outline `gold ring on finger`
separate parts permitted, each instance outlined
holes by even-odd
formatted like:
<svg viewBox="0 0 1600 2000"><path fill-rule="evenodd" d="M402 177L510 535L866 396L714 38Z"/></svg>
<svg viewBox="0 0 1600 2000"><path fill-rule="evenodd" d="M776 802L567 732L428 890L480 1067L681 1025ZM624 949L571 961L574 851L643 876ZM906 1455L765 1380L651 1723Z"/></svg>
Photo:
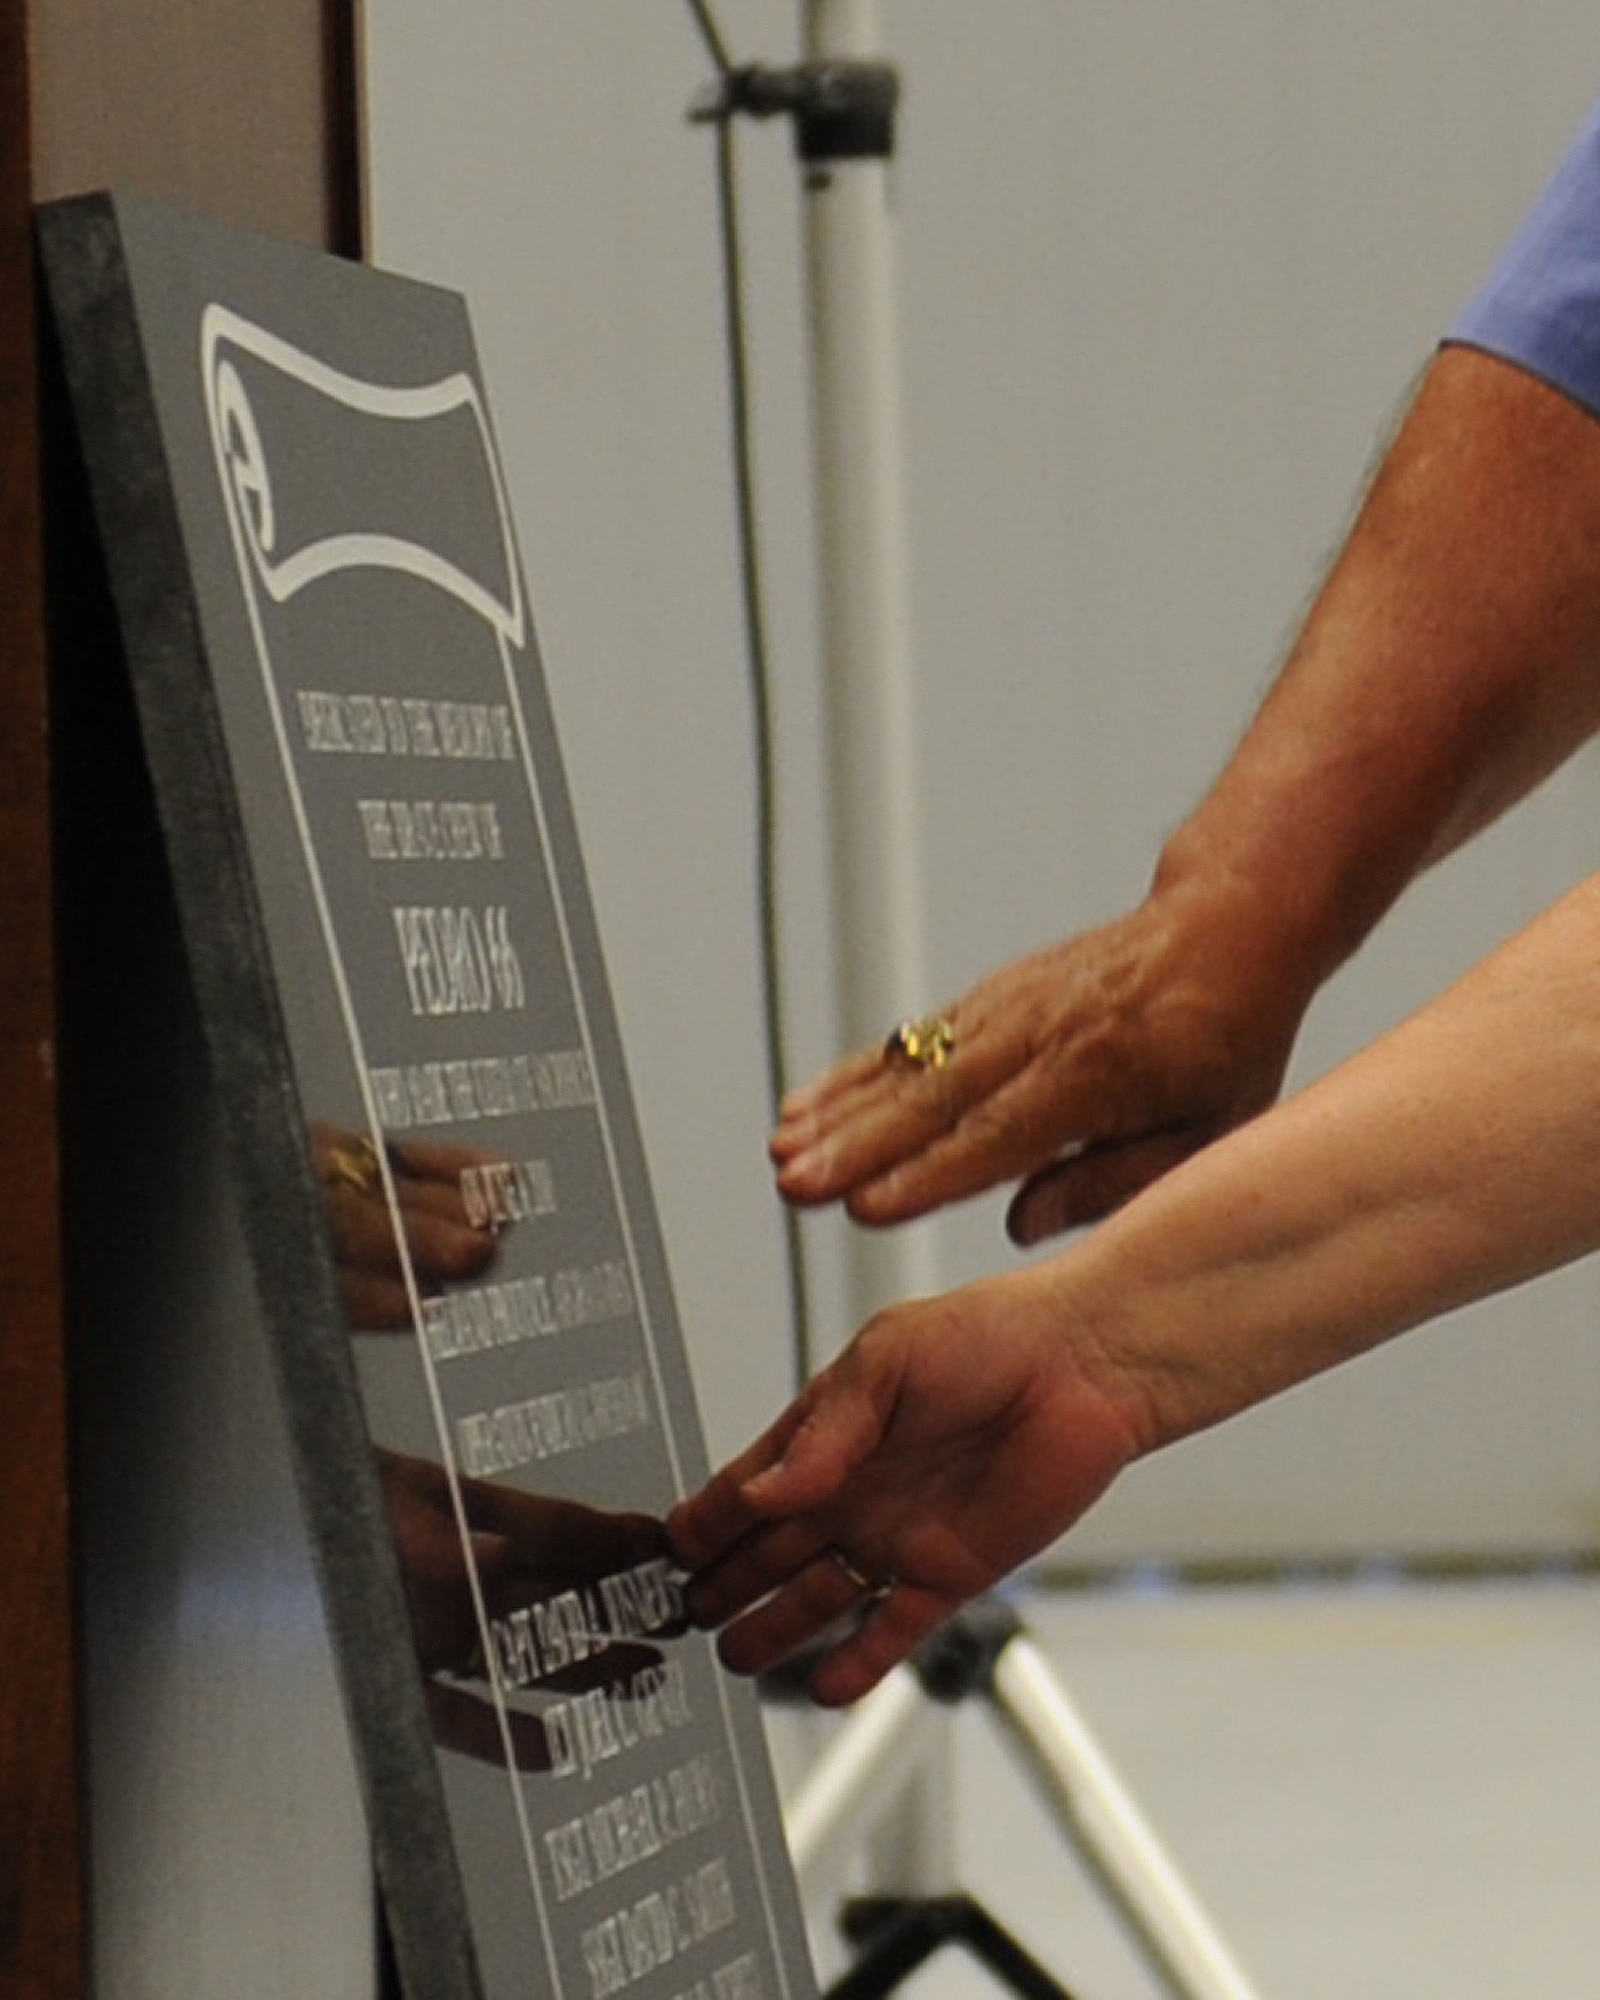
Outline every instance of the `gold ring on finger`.
<svg viewBox="0 0 1600 2000"><path fill-rule="evenodd" d="M349 1188L360 1194L371 1196L381 1192L383 1184L382 1166L377 1149L369 1138L356 1138L337 1142L329 1147L324 1159L324 1178L330 1186Z"/></svg>
<svg viewBox="0 0 1600 2000"><path fill-rule="evenodd" d="M954 1025L944 1016L930 1015L902 1021L886 1039L884 1053L887 1060L908 1063L917 1069L942 1069L950 1060L955 1048Z"/></svg>

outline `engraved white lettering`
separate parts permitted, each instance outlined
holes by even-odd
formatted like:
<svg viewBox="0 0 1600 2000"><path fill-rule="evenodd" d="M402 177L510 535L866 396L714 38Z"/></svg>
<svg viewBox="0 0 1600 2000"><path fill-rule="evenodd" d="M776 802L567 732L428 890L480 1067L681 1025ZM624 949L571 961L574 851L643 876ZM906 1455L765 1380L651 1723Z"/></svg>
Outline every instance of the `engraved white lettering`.
<svg viewBox="0 0 1600 2000"><path fill-rule="evenodd" d="M636 1308L632 1280L627 1264L614 1259L595 1266L459 1289L423 1301L422 1328L431 1357L444 1360L632 1317Z"/></svg>
<svg viewBox="0 0 1600 2000"><path fill-rule="evenodd" d="M488 1477L648 1429L653 1421L650 1398L641 1372L550 1392L459 1418L456 1423L457 1450L463 1469L472 1477ZM425 1310L425 1337L431 1339Z"/></svg>
<svg viewBox="0 0 1600 2000"><path fill-rule="evenodd" d="M526 994L519 958L510 936L508 911L504 905L487 906L480 916L473 908L402 904L391 911L413 1015L434 1018L489 1012L498 1004L503 1011L518 1011L526 1006Z"/></svg>
<svg viewBox="0 0 1600 2000"><path fill-rule="evenodd" d="M474 1228L504 1229L513 1223L553 1215L557 1207L553 1173L548 1159L535 1158L518 1161L492 1161L466 1167L460 1173L460 1191L468 1222Z"/></svg>
<svg viewBox="0 0 1600 2000"><path fill-rule="evenodd" d="M725 1859L719 1855L662 1890L654 1890L583 1931L582 1949L591 1980L591 2000L603 2000L730 1927L737 1918L731 1875ZM729 2000L739 2000L737 1987L730 1981Z"/></svg>
<svg viewBox="0 0 1600 2000"><path fill-rule="evenodd" d="M712 1976L716 2000L762 2000L763 1989L756 1960L753 1954L745 1953L717 1970Z"/></svg>
<svg viewBox="0 0 1600 2000"><path fill-rule="evenodd" d="M516 733L507 705L306 690L296 696L304 744L310 752L508 763L517 756Z"/></svg>
<svg viewBox="0 0 1600 2000"><path fill-rule="evenodd" d="M567 1901L593 1885L581 1820L573 1820L544 1832L544 1843L554 1889L558 1901Z"/></svg>
<svg viewBox="0 0 1600 2000"><path fill-rule="evenodd" d="M398 852L388 805L384 801L364 800L358 802L358 810L361 818L368 856L373 859L395 859Z"/></svg>
<svg viewBox="0 0 1600 2000"><path fill-rule="evenodd" d="M545 1840L557 1900L566 1901L659 1855L674 1844L701 1832L719 1820L723 1810L722 1792L711 1757L700 1755L647 1782L612 1796L546 1833Z"/></svg>
<svg viewBox="0 0 1600 2000"><path fill-rule="evenodd" d="M586 1782L600 1764L640 1743L656 1741L691 1723L692 1714L682 1662L672 1658L638 1670L625 1680L550 1704L541 1711L552 1759L553 1777L581 1776ZM508 1661L497 1629L496 1664L505 1675ZM523 1639L537 1647L537 1630L531 1622L523 1630Z"/></svg>
<svg viewBox="0 0 1600 2000"><path fill-rule="evenodd" d="M591 1107L597 1103L597 1092L586 1052L581 1048L459 1061L370 1068L369 1077L384 1128L399 1131L426 1126Z"/></svg>
<svg viewBox="0 0 1600 2000"><path fill-rule="evenodd" d="M378 861L431 861L464 862L498 861L504 859L504 840L496 803L453 800L368 798L357 801L368 858Z"/></svg>
<svg viewBox="0 0 1600 2000"><path fill-rule="evenodd" d="M489 1622L502 1682L523 1687L578 1665L620 1643L683 1627L685 1608L681 1575L667 1558L657 1558L601 1579L598 1596L593 1586L572 1589L536 1601ZM624 1732L627 1742L638 1740L631 1728Z"/></svg>

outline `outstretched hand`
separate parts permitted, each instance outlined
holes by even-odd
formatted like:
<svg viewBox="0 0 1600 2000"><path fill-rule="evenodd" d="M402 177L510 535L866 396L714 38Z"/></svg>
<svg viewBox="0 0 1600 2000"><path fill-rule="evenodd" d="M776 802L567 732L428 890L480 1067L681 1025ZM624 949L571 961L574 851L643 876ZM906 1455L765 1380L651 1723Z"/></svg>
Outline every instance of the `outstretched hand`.
<svg viewBox="0 0 1600 2000"><path fill-rule="evenodd" d="M919 1068L876 1047L849 1057L785 1099L770 1149L783 1197L804 1207L842 1200L855 1221L875 1226L901 1222L1010 1180L1021 1181L1006 1219L1011 1238L1023 1245L1107 1215L1185 1158L1275 1099L1311 988L1297 969L1274 958L1229 896L1207 895L1187 886L1161 890L1124 917L1001 969L946 1010L955 1043L947 1063Z"/></svg>
<svg viewBox="0 0 1600 2000"><path fill-rule="evenodd" d="M847 1704L865 1693L968 1600L992 1585L1074 1522L1140 1448L1138 1406L1095 1360L1093 1342L1078 1338L1053 1277L1031 1270L895 1309L874 1319L764 1436L673 1511L666 1526L676 1554L693 1573L687 1601L697 1624L724 1627L718 1647L725 1666L747 1675L768 1670L864 1609L865 1615L832 1637L810 1686L823 1705Z"/></svg>

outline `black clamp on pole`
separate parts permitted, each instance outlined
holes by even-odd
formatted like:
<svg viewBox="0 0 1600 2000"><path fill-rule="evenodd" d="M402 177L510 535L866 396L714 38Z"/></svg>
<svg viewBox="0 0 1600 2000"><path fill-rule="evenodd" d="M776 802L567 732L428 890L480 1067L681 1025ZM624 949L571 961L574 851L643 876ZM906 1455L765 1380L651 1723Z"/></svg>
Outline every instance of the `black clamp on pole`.
<svg viewBox="0 0 1600 2000"><path fill-rule="evenodd" d="M900 87L898 71L890 64L868 60L824 59L783 68L757 64L729 68L694 101L689 114L694 122L714 122L742 114L759 118L788 114L794 121L796 154L808 164L893 157Z"/></svg>
<svg viewBox="0 0 1600 2000"><path fill-rule="evenodd" d="M910 1660L926 1694L936 1702L954 1706L972 1695L986 1696L993 1689L995 1668L1007 1647L1023 1630L1022 1620L1013 1607L1001 1597L985 1596L973 1601L921 1645Z"/></svg>
<svg viewBox="0 0 1600 2000"><path fill-rule="evenodd" d="M942 1705L956 1706L970 1697L985 1697L992 1691L996 1666L1008 1645L1024 1630L1023 1621L1012 1605L1002 1598L986 1594L959 1610L915 1651L909 1662L927 1698ZM830 1646L826 1636L758 1678L761 1698L776 1705L807 1706L809 1678Z"/></svg>

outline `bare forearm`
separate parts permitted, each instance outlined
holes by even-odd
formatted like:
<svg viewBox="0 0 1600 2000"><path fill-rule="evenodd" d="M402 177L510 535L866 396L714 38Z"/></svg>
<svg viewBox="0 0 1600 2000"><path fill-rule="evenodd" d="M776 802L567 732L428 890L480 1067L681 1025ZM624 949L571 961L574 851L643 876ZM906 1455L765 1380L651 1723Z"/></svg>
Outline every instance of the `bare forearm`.
<svg viewBox="0 0 1600 2000"><path fill-rule="evenodd" d="M1157 887L1223 880L1257 908L1283 948L1298 951L1311 987L1351 953L1414 875L1508 808L1600 725L1600 425L1567 399L1510 365L1469 350L1447 349L1432 366L1278 683L1211 794L1166 845Z"/></svg>
<svg viewBox="0 0 1600 2000"><path fill-rule="evenodd" d="M787 1101L772 1147L784 1196L806 1206L843 1198L858 1221L901 1222L1006 1179L1019 1182L1007 1226L1022 1244L1102 1217L1184 1159L1260 1112L1277 1094L1306 1006L1416 874L1507 808L1600 726L1600 423L1525 372L1476 352L1451 348L1432 367L1280 678L1210 793L1165 844L1150 896L1123 917L997 971L944 1010L957 1053L944 1070L922 1074L866 1048Z"/></svg>
<svg viewBox="0 0 1600 2000"><path fill-rule="evenodd" d="M1009 1282L1056 1284L1068 1322L1109 1369L1148 1449L1224 1418L1465 1300L1486 1295L1600 1246L1600 877L1586 883L1417 1016L1299 1095L1209 1149L1157 1184L1065 1258Z"/></svg>

